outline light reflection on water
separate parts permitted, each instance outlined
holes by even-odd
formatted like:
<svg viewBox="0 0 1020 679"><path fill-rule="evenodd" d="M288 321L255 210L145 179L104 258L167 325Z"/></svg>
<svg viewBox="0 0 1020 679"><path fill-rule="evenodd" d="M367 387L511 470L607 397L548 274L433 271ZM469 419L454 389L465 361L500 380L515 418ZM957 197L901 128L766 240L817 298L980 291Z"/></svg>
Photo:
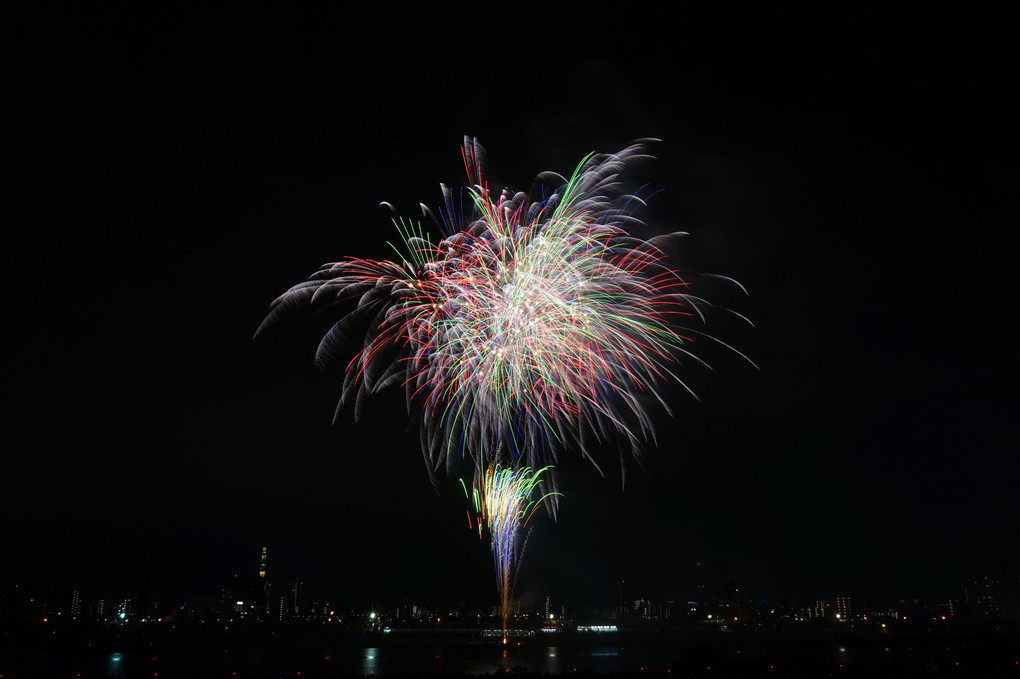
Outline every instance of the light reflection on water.
<svg viewBox="0 0 1020 679"><path fill-rule="evenodd" d="M546 672L554 673L558 673L561 671L560 666L559 648L555 646L549 646L546 651L546 660L545 664L547 668Z"/></svg>
<svg viewBox="0 0 1020 679"><path fill-rule="evenodd" d="M144 652L127 651L102 654L101 676L113 677L133 675L143 672L151 676L162 674L172 676L183 668L201 668L208 673L242 674L256 669L279 668L281 672L318 669L329 673L354 674L365 676L409 673L422 674L440 674L487 675L501 669L520 669L540 673L565 673L582 669L604 672L623 670L629 667L621 658L621 648L610 646L589 648L527 645L503 647L479 645L452 647L390 647L303 649L228 649L213 650L187 649L156 655ZM80 660L74 663L77 669L87 669L88 663Z"/></svg>
<svg viewBox="0 0 1020 679"><path fill-rule="evenodd" d="M600 665L597 659L594 664L585 660L589 653L587 649L562 649L556 646L516 646L501 648L480 645L464 647L440 648L387 647L362 649L358 671L362 675L392 675L412 672L418 674L426 667L430 667L433 674L489 675L502 668L522 668L529 671L545 673L558 673L576 667L597 669ZM608 649L605 653L598 654L612 659L605 669L616 669L615 658L617 649Z"/></svg>
<svg viewBox="0 0 1020 679"><path fill-rule="evenodd" d="M122 654L114 652L109 655L107 666L107 672L109 675L116 676L122 672Z"/></svg>
<svg viewBox="0 0 1020 679"><path fill-rule="evenodd" d="M582 646L568 643L553 645L538 644L506 647L482 644L361 647L341 646L309 648L275 647L222 649L194 648L164 650L155 655L152 649L122 649L118 652L68 651L64 653L40 654L31 650L4 649L4 657L0 661L0 676L154 677L172 679L179 677L285 676L354 676L407 675L429 676L458 674L466 676L491 675L502 668L529 672L568 675L585 670L603 674L641 671L657 673L672 665L689 663L700 652L675 645ZM719 651L730 658L759 657L780 661L792 657L816 663L820 669L835 670L851 662L893 666L897 662L909 662L911 667L953 652L944 645L931 649L836 643L804 646L794 645L784 650L765 646Z"/></svg>
<svg viewBox="0 0 1020 679"><path fill-rule="evenodd" d="M596 657L611 656L619 656L619 649L615 647L596 647L591 650L591 655Z"/></svg>
<svg viewBox="0 0 1020 679"><path fill-rule="evenodd" d="M487 645L465 645L444 647L414 646L308 648L180 649L155 655L150 651L130 650L100 654L66 654L62 661L70 675L112 677L133 676L189 676L189 670L203 676L242 676L253 672L292 675L296 672L316 674L369 676L410 674L423 675L462 674L466 676L490 675L501 669L522 669L529 672L555 674L583 670L605 673L630 669L630 658L622 656L620 648L529 645L502 647ZM46 675L62 672L55 664L39 659L34 668Z"/></svg>
<svg viewBox="0 0 1020 679"><path fill-rule="evenodd" d="M378 668L378 660L380 653L380 649L374 648L365 648L363 655L363 661L361 665L361 674L364 675L374 674Z"/></svg>

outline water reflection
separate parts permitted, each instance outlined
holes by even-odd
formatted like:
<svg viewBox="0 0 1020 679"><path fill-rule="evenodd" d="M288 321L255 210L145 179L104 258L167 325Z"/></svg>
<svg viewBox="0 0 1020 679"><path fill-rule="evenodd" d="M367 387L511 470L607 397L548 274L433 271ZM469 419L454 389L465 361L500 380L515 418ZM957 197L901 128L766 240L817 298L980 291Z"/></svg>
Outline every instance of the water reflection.
<svg viewBox="0 0 1020 679"><path fill-rule="evenodd" d="M375 673L378 667L380 652L378 648L365 648L363 654L361 666L361 674L366 675Z"/></svg>
<svg viewBox="0 0 1020 679"><path fill-rule="evenodd" d="M615 647L596 647L591 650L590 655L594 657L610 657L619 655L619 649Z"/></svg>
<svg viewBox="0 0 1020 679"><path fill-rule="evenodd" d="M115 677L122 674L122 660L123 656L119 653L110 653L107 664L107 674Z"/></svg>
<svg viewBox="0 0 1020 679"><path fill-rule="evenodd" d="M504 648L489 644L383 646L368 648L345 646L329 648L264 648L128 649L116 652L82 649L58 653L41 653L36 649L3 648L2 677L89 677L161 679L165 676L226 678L252 676L304 678L308 676L417 676L421 677L458 676L469 679L476 675L492 677L499 668L509 668L511 677L517 669L537 675L579 676L587 671L601 674L665 676L669 667L706 668L714 658L740 669L758 664L772 669L773 661L802 664L807 676L822 676L843 671L855 664L871 665L883 676L931 674L936 666L947 677L944 667L972 676L988 676L991 672L966 672L967 661L983 659L977 653L1006 653L998 646L978 638L972 657L954 644L910 642L910 647L890 640L877 644L870 641L821 644L811 641L775 647L763 642L739 648L721 643L716 646L670 644L588 646L557 640L557 645L529 644ZM717 663L711 662L711 673L718 673ZM1008 657L1011 667L1017 657Z"/></svg>
<svg viewBox="0 0 1020 679"><path fill-rule="evenodd" d="M559 648L555 646L549 646L546 651L546 662L547 672L556 674L560 672L559 652Z"/></svg>

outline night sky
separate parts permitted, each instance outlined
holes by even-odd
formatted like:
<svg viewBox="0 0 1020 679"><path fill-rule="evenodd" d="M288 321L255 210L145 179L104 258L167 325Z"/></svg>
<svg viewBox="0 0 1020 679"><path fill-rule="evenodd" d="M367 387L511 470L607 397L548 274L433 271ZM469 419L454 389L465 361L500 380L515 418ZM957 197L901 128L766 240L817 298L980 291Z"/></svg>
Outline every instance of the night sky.
<svg viewBox="0 0 1020 679"><path fill-rule="evenodd" d="M839 595L956 596L966 577L1020 573L1017 542L1015 266L1018 170L1009 35L1004 18L935 3L915 12L698 10L591 4L572 12L508 5L472 11L320 8L293 3L126 3L23 3L3 10L4 165L2 486L0 501L0 582L63 593L127 591L141 581L172 599L211 595L238 573L252 573L267 542L274 589L302 576L311 598L359 605L406 596L493 603L496 595L487 546L466 528L466 502L454 480L431 486L400 391L379 395L357 425L348 409L332 423L343 369L320 371L311 363L323 320L294 318L252 338L273 299L325 263L350 255L385 258L395 234L382 200L412 219L440 200L439 183L460 185L462 136L476 135L488 151L491 185L525 188L542 169L569 173L585 153L615 151L634 138L655 137L654 160L633 166L627 180L657 192L642 215L651 232L689 231L678 257L684 272L703 295L752 319L753 327L713 313L705 330L747 354L757 367L706 341L693 348L714 370L688 366L684 375L701 400L670 391L677 415L659 418L659 445L648 450L645 469L607 466L604 478L575 454L560 459L564 497L558 521L536 517L517 591L526 598L605 603L611 583L625 578L636 596L691 598L697 580L721 590L723 575L763 597L813 599ZM730 275L747 287L748 295L699 275Z"/></svg>

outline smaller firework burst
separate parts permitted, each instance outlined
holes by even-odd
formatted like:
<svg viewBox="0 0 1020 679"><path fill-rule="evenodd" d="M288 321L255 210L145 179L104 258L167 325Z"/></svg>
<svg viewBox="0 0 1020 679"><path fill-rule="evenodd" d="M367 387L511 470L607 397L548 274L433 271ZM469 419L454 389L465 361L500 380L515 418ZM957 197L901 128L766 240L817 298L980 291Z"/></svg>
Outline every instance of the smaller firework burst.
<svg viewBox="0 0 1020 679"><path fill-rule="evenodd" d="M476 517L474 522L481 538L484 525L489 532L500 600L503 637L503 644L507 641L506 631L517 570L523 553L522 531L534 513L546 499L558 493L539 495L537 491L542 476L550 467L534 470L528 467L506 468L493 463L474 481L471 495L474 503Z"/></svg>

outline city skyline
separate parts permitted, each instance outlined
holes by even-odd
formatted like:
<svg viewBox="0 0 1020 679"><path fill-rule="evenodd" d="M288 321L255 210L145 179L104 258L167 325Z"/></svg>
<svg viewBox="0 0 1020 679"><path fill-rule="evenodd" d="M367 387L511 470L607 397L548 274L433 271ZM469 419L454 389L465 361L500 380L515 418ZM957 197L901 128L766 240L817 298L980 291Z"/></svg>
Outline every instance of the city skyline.
<svg viewBox="0 0 1020 679"><path fill-rule="evenodd" d="M983 576L970 579L949 596L919 598L874 593L830 593L810 601L753 592L725 579L713 593L699 587L695 597L653 597L623 580L609 585L599 598L569 602L552 593L527 601L515 597L510 608L515 625L528 624L534 626L610 622L628 625L657 624L724 623L744 621L742 626L760 627L771 621L847 623L852 621L879 623L979 623L1020 619L1020 576L995 577ZM89 594L87 588L74 588L68 597L36 592L17 585L0 589L0 621L30 624L57 622L137 624L147 622L201 621L225 623L340 623L367 619L382 623L441 624L441 617L452 617L459 624L498 625L501 607L499 602L460 601L420 594L372 597L360 602L321 596L298 577L274 589L262 588L261 577L235 575L229 583L214 593L180 600L164 597L145 581L115 593Z"/></svg>
<svg viewBox="0 0 1020 679"><path fill-rule="evenodd" d="M359 610L387 610L414 602L417 608L476 610L499 610L498 593L467 598L460 592L398 590L399 582L389 590L366 592L354 586L327 580L318 583L299 572L274 575L268 568L268 545L263 545L254 561L227 574L210 575L204 587L185 593L143 574L121 583L82 582L83 578L34 586L17 583L8 584L1 593L5 599L16 593L36 597L40 603L76 619L75 610L92 612L87 618L103 617L103 605L109 620L116 622L117 612L124 608L160 610L160 616L175 612L206 615L223 608L219 614L262 621L292 619L299 613L326 607L351 615ZM640 601L681 610L687 603L708 611L735 597L788 612L800 611L805 619L841 616L844 621L850 619L849 610L878 609L953 607L954 603L978 608L983 596L993 598L994 618L1020 619L1020 572L988 572L921 593L913 589L895 592L888 585L864 590L838 584L825 591L794 593L763 588L760 584L736 582L728 578L723 565L696 562L677 565L692 586L666 591L641 577L608 581L595 591L530 592L513 598L514 607L535 610L551 606L569 608L574 618L579 610L632 613Z"/></svg>

